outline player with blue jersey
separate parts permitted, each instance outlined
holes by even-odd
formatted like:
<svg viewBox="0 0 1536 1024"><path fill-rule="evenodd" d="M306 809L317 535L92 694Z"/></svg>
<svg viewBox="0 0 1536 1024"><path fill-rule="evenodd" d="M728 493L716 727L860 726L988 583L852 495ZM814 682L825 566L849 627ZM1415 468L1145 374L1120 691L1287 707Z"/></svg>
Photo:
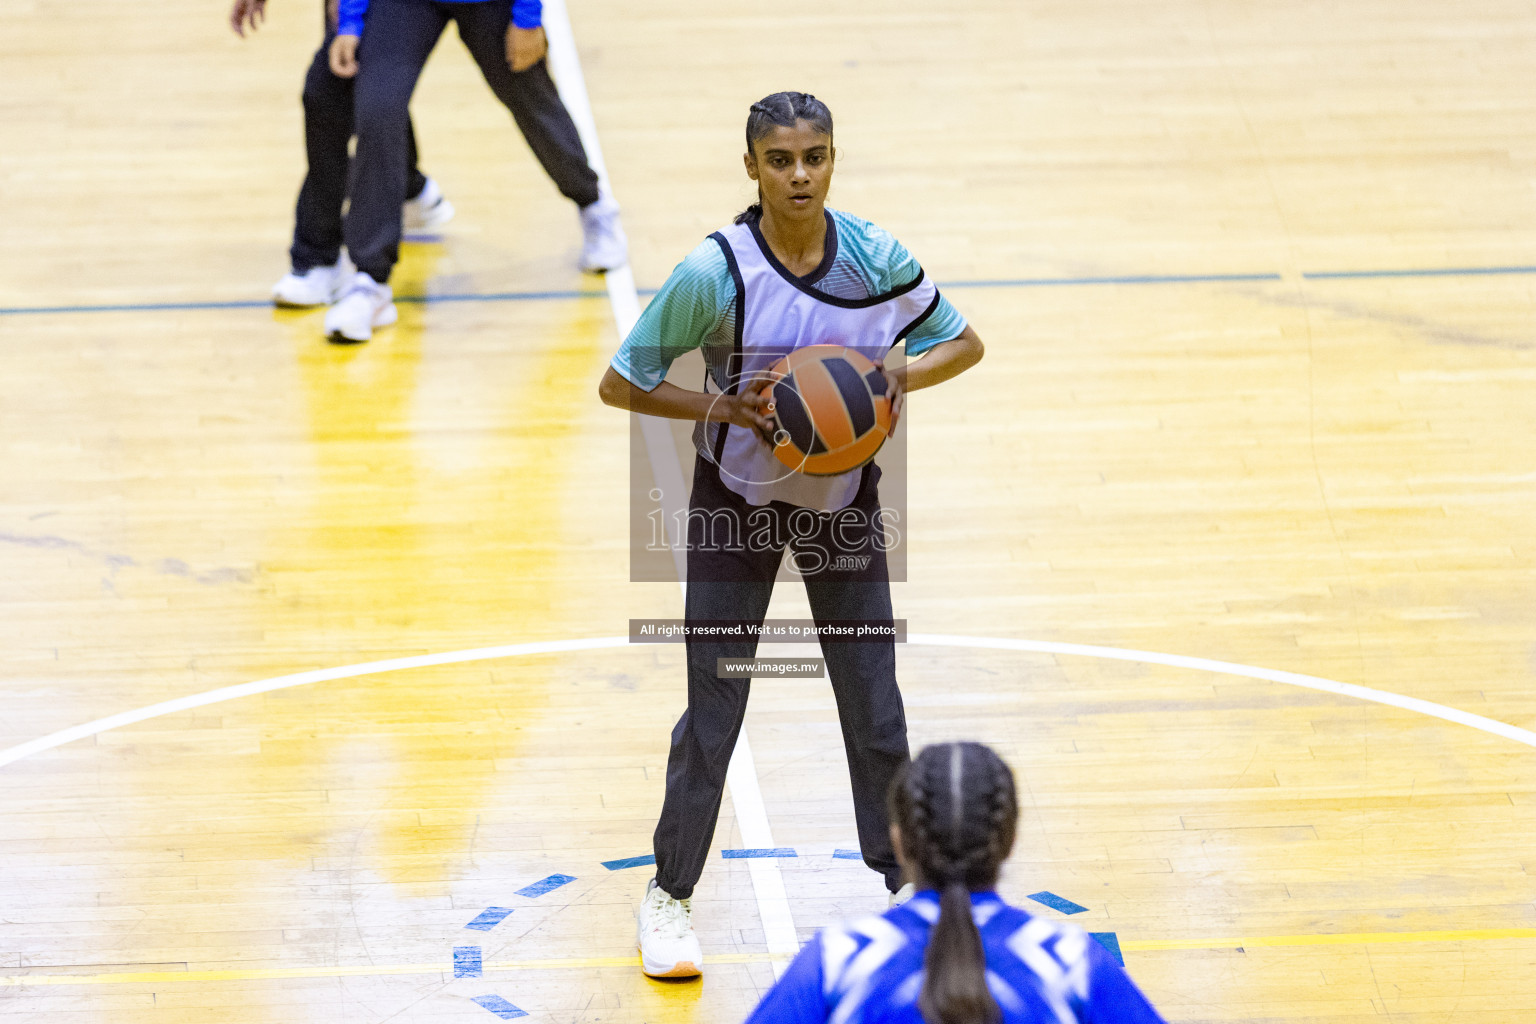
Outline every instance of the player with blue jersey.
<svg viewBox="0 0 1536 1024"><path fill-rule="evenodd" d="M1078 927L1033 916L1004 902L992 889L1016 835L1017 806L1012 771L991 749L975 742L928 746L894 781L890 797L893 835L900 860L920 890L911 900L884 913L823 930L807 944L750 1017L747 1024L1159 1024L1162 1019L1111 954Z"/></svg>
<svg viewBox="0 0 1536 1024"><path fill-rule="evenodd" d="M271 289L275 306L298 308L326 305L335 300L350 281L353 269L343 250L343 218L353 126L353 92L351 79L336 76L329 67L329 51L337 32L338 0L322 0L324 36L305 77L302 96L307 170L296 205L290 269ZM402 213L406 228L435 229L451 220L455 211L437 183L419 169L415 131L408 117L406 131L408 178ZM267 0L234 0L229 17L232 28L241 38L264 23Z"/></svg>
<svg viewBox="0 0 1536 1024"><path fill-rule="evenodd" d="M687 518L686 622L762 623L787 548L817 622L892 623L892 610L877 464L829 477L790 472L772 456L769 400L756 384L764 370L795 349L832 343L854 349L879 366L895 344L904 343L909 362L883 372L895 429L906 391L944 382L974 365L984 354L981 340L896 239L868 221L825 207L834 161L831 111L809 94L782 91L753 104L747 120L745 168L759 188L759 201L688 254L643 313L607 369L598 392L608 404L651 415L697 421L693 439L698 450ZM691 923L691 898L711 848L729 763L744 717L751 682L716 674L721 661L751 660L758 645L748 637L687 636L688 705L672 734L663 806L653 839L657 869L640 909L637 931L643 971L657 977L698 975L704 959ZM884 797L892 778L910 759L904 710L895 672L894 636L821 643L847 754L857 829L864 859L896 896L904 878L892 846ZM665 378L677 355L700 349L708 369L702 391L677 386Z"/></svg>
<svg viewBox="0 0 1536 1024"><path fill-rule="evenodd" d="M341 231L355 271L326 315L325 332L334 341L346 343L369 341L373 329L395 322L397 314L388 280L398 258L402 229L399 207L406 188L410 100L428 57L451 21L497 99L509 110L527 142L560 191L579 207L584 238L580 266L598 273L627 263L627 247L616 202L600 188L598 175L590 165L574 121L562 102L546 66L547 43L540 0L338 0L338 25L329 50L329 70L340 79L355 79L353 120L356 136L349 207Z"/></svg>

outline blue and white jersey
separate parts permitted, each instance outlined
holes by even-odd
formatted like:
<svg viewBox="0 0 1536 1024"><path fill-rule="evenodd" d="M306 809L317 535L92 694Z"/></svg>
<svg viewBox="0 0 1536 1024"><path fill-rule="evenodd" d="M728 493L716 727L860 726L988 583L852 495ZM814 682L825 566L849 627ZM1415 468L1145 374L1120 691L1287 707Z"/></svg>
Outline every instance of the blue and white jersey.
<svg viewBox="0 0 1536 1024"><path fill-rule="evenodd" d="M924 980L924 958L930 931L939 916L939 894L929 889L882 915L860 918L823 930L805 947L751 1015L748 1024L925 1024L917 1004ZM1000 1007L1004 1024L1162 1024L1162 1019L1111 954L1078 927L1034 917L1005 903L995 892L972 893L972 911L983 941L989 989Z"/></svg>

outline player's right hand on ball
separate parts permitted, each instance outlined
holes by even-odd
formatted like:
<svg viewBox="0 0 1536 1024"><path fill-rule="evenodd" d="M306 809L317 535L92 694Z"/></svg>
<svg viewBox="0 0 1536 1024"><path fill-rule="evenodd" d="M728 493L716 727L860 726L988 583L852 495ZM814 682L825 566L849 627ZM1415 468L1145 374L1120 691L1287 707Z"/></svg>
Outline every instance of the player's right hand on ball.
<svg viewBox="0 0 1536 1024"><path fill-rule="evenodd" d="M754 430L763 441L771 447L777 424L773 417L771 396L764 391L749 387L733 395L727 396L729 413L727 422Z"/></svg>
<svg viewBox="0 0 1536 1024"><path fill-rule="evenodd" d="M332 43L329 52L329 63L332 73L341 78L352 78L357 74L358 66L356 56L359 39L357 35L337 35Z"/></svg>

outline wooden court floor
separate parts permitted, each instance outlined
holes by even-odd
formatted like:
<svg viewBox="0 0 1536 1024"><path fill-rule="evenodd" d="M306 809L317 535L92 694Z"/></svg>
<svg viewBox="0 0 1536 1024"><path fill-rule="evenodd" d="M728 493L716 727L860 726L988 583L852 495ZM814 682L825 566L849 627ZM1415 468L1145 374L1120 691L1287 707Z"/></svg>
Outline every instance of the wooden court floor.
<svg viewBox="0 0 1536 1024"><path fill-rule="evenodd" d="M1018 770L1025 812L1004 895L1105 936L1170 1022L1536 1023L1536 540L1536 14L1526 2L835 2L791 15L756 4L575 0L570 21L642 291L751 197L738 163L746 105L780 87L816 92L838 117L834 204L883 223L908 245L989 344L978 369L909 403L908 571L894 598L914 635L898 656L914 742L976 737L997 746ZM0 1020L6 1024L495 1021L654 1023L739 1021L772 979L775 962L755 883L781 878L795 935L884 904L876 876L836 852L856 845L838 730L824 680L760 682L746 728L776 859L713 859L694 914L711 965L702 984L652 983L633 963L633 920L661 791L668 730L683 706L680 648L575 642L624 634L629 618L681 614L676 584L628 582L629 422L596 401L595 383L619 339L603 281L576 273L577 225L449 33L413 104L426 164L460 212L440 236L408 245L395 283L402 321L355 350L325 344L318 314L271 311L302 165L297 90L319 28L313 3L275 0L256 38L235 40L217 3L6 0L0 22L0 755L61 729L223 687L388 659L548 641L557 648L331 678L154 716L0 765ZM745 809L728 800L715 843L722 852L755 845ZM804 596L781 585L771 615L805 615ZM1053 893L1080 912L1027 903Z"/></svg>

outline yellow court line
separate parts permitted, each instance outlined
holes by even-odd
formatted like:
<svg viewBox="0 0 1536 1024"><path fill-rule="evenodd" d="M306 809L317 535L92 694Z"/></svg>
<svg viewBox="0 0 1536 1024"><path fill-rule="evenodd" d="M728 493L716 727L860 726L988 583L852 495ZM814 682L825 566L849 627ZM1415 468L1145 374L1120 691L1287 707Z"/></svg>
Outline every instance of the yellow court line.
<svg viewBox="0 0 1536 1024"><path fill-rule="evenodd" d="M180 982L272 980L278 979L431 974L452 973L453 964L433 964L373 965L184 971L128 972L91 975L22 975L0 976L0 986L33 986L128 984L159 984Z"/></svg>
<svg viewBox="0 0 1536 1024"><path fill-rule="evenodd" d="M1220 949L1398 943L1414 943L1499 940L1504 939L1536 939L1536 929L1526 928L1458 930L1411 932L1385 932L1265 936L1218 939L1123 940L1119 943L1122 951L1146 951L1196 949Z"/></svg>
<svg viewBox="0 0 1536 1024"><path fill-rule="evenodd" d="M0 987L124 984L156 984L217 981L246 981L363 976L453 974L453 963L442 962L425 964L372 965L114 973L90 975L22 975L0 976ZM1289 935L1221 938L1122 940L1119 947L1126 952L1401 943L1420 943L1536 939L1536 928ZM609 957L520 960L483 963L484 973L555 970L615 968L635 969L639 962L635 955ZM709 964L764 963L789 959L786 954L759 953L714 954L708 957Z"/></svg>
<svg viewBox="0 0 1536 1024"><path fill-rule="evenodd" d="M217 981L247 981L364 976L453 974L454 964L447 962L420 964L333 966L112 973L91 975L22 975L0 976L0 987L123 984L154 984ZM481 966L486 973L546 970L607 968L635 968L638 964L637 954L619 957L565 958L487 962ZM713 964L731 964L790 960L790 954L753 953L713 954L708 961Z"/></svg>

